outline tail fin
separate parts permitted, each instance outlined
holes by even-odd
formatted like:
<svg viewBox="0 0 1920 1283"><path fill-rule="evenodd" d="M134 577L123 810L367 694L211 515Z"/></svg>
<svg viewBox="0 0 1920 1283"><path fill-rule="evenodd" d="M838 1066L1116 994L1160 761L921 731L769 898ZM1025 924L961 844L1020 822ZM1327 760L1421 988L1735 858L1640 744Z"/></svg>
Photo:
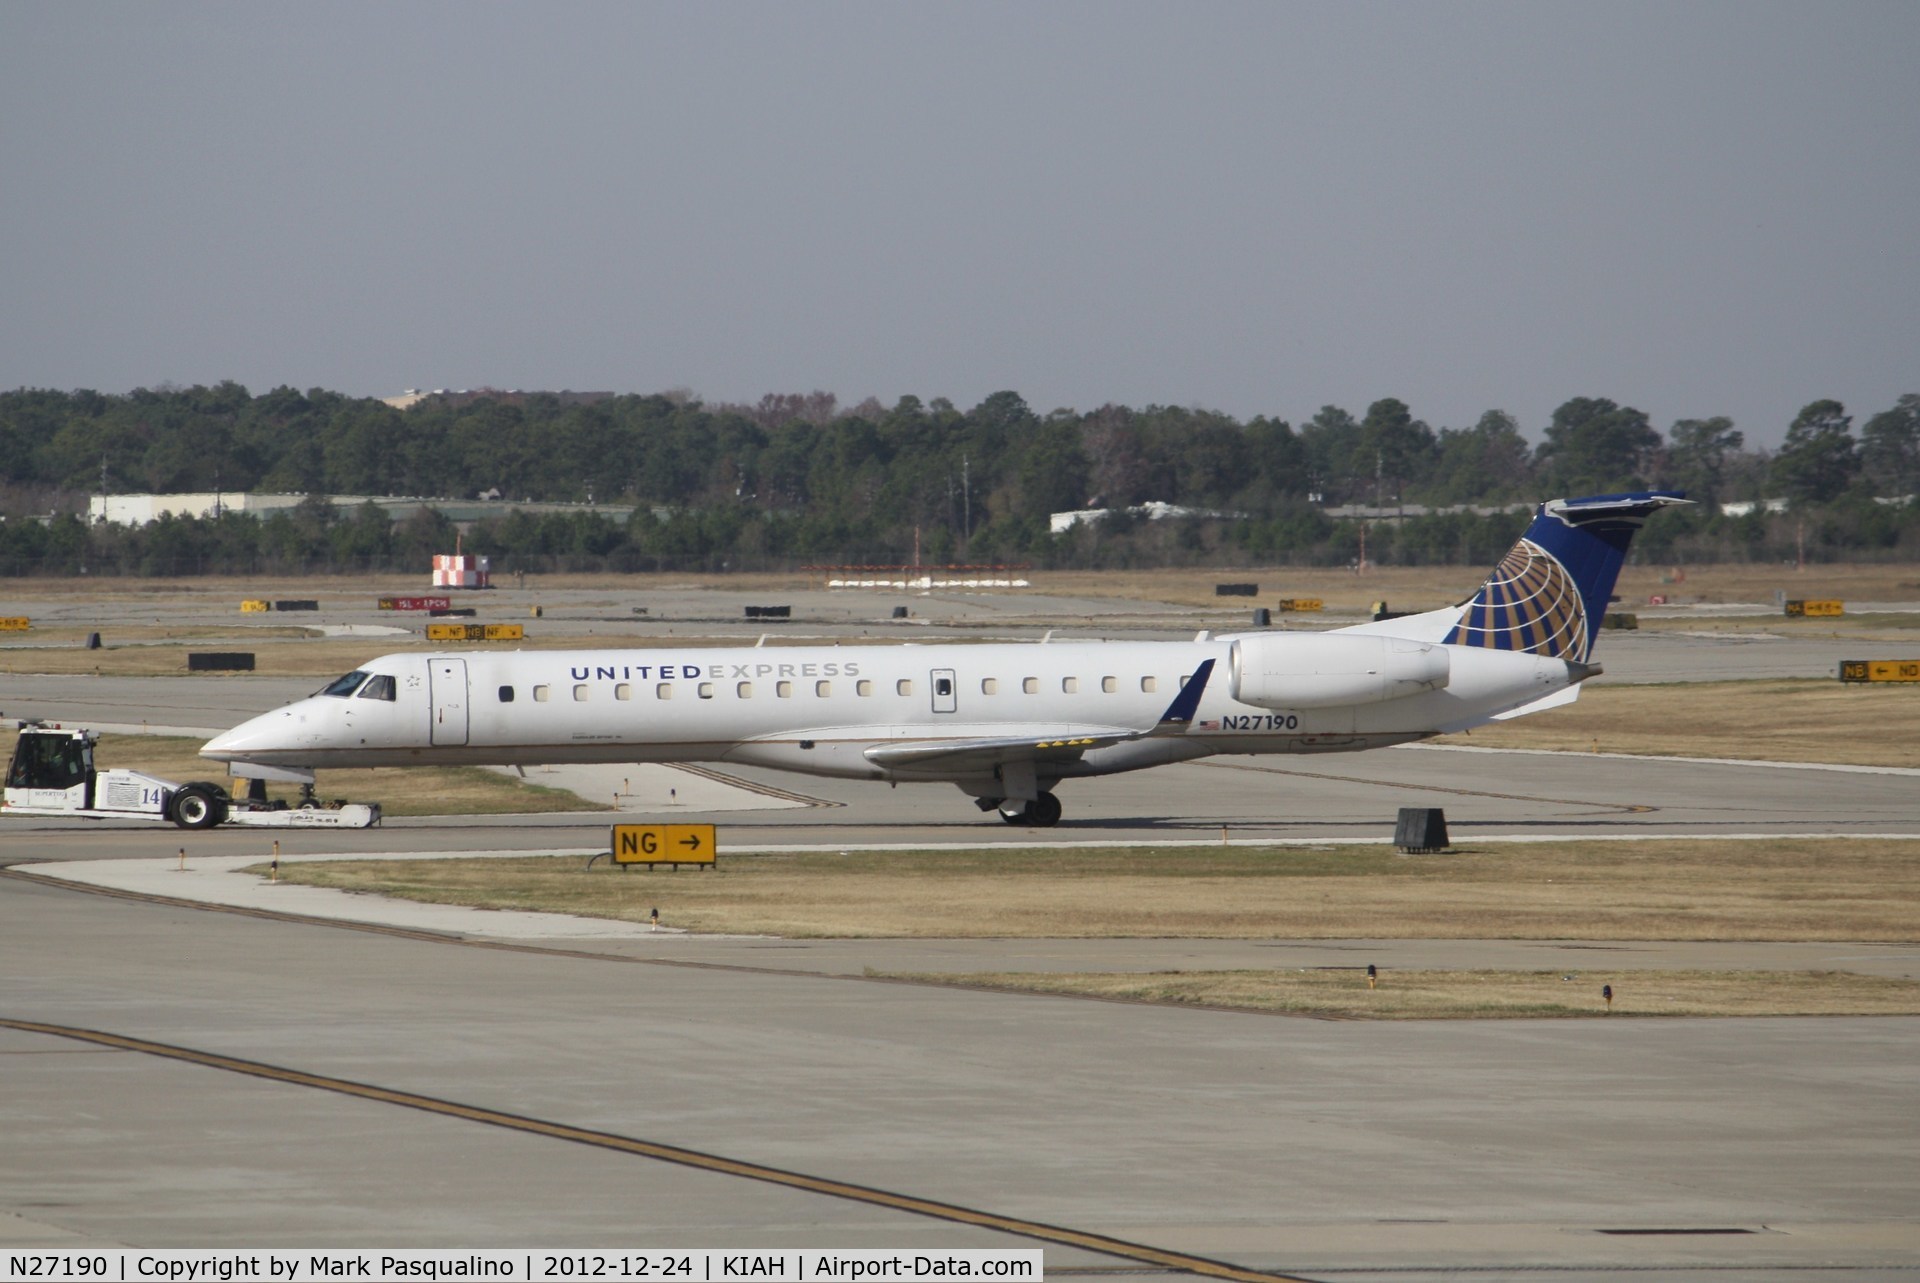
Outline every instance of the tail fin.
<svg viewBox="0 0 1920 1283"><path fill-rule="evenodd" d="M1632 536L1655 510L1686 501L1682 492L1641 492L1552 501L1540 504L1533 522L1473 597L1460 608L1457 622L1443 640L1450 644L1529 652L1583 663L1588 660Z"/></svg>

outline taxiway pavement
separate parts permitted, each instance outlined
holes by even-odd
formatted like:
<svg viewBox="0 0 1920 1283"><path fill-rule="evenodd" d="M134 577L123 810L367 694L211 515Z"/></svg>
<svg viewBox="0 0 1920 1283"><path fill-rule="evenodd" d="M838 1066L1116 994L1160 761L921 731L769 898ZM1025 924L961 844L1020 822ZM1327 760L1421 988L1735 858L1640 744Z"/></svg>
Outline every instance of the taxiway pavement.
<svg viewBox="0 0 1920 1283"><path fill-rule="evenodd" d="M875 983L865 970L1207 966L1830 966L1912 976L1913 947L1476 942L792 942L585 931L557 942L511 920L369 932L0 877L0 1245L1025 1246L1019 1226L1045 1223L1280 1274L1334 1279L1727 1278L1911 1278L1920 1254L1920 1019L1343 1023ZM1347 758L1223 759L1067 786L1058 841L1387 838L1398 806L1445 806L1456 838L1733 833L1920 834L1920 781L1915 774L1554 754L1402 749ZM608 814L398 821L365 833L213 831L23 819L0 834L0 864L61 860L163 867L182 845L193 862L334 853L590 849L603 841ZM979 815L958 791L818 781L739 770L744 783L799 791L819 804L737 811L728 792L639 799L637 813L716 821L741 846L1028 843L1035 835ZM307 680L4 678L5 714L217 728L309 691ZM967 1225L755 1176L764 1167L987 1211L988 1225ZM693 1166L501 1124L503 1117L683 1148L722 1166ZM1780 649L1653 642L1695 679ZM1141 1258L1053 1245L1048 1268L1100 1276L1153 1270ZM1602 659L1654 653L1610 640Z"/></svg>
<svg viewBox="0 0 1920 1283"><path fill-rule="evenodd" d="M1049 842L1103 842L1390 838L1400 807L1442 807L1455 841L1483 837L1640 837L1661 835L1920 834L1920 774L1912 770L1707 761L1594 754L1408 747L1364 754L1279 758L1215 758L1116 777L1065 782L1059 789L1066 817L1041 835ZM666 767L633 774L637 782L616 811L431 819L395 818L368 832L221 830L189 833L135 822L10 818L5 835L12 850L65 859L170 853L179 845L210 854L262 851L276 838L289 853L390 849L398 832L427 849L568 849L604 843L609 823L633 816L719 822L733 845L1019 845L1033 841L1037 831L1004 823L949 785L881 786L867 782L813 779L746 768L725 768L739 789ZM770 807L767 790L785 791L804 799ZM406 772L395 770L394 787L405 788Z"/></svg>
<svg viewBox="0 0 1920 1283"><path fill-rule="evenodd" d="M1920 1263L1920 1112L1914 1108L1920 1021L1896 1019L1345 1023L923 988L797 966L775 947L749 961L689 954L641 960L569 942L565 953L267 920L0 879L4 1160L0 1160L0 1243L26 1245L236 1246L984 1246L1024 1242L1008 1225L1041 1223L1294 1277L1521 1278L1621 1272L1679 1280L1696 1268L1766 1279L1817 1268L1852 1278L1891 1277ZM1000 1228L972 1226L756 1179L763 1168L985 1211ZM740 1167L731 1175L489 1122L504 1117L681 1148ZM1048 1268L1100 1276L1141 1271L1138 1259L1051 1245ZM41 1027L112 1036L114 1045ZM199 1056L189 1065L147 1044Z"/></svg>

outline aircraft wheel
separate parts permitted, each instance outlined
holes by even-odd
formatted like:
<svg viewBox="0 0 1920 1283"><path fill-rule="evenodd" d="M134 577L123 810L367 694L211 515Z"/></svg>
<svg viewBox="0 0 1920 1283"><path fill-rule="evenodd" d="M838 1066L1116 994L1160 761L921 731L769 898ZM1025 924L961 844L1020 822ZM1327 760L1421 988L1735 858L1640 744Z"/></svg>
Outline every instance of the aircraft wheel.
<svg viewBox="0 0 1920 1283"><path fill-rule="evenodd" d="M175 793L172 804L172 820L180 828L201 829L214 827L225 818L225 809L213 789L207 785L195 783L185 786Z"/></svg>
<svg viewBox="0 0 1920 1283"><path fill-rule="evenodd" d="M1059 800L1051 793L1042 792L1027 808L1027 822L1038 827L1053 827L1062 816L1062 806Z"/></svg>
<svg viewBox="0 0 1920 1283"><path fill-rule="evenodd" d="M1061 803L1051 793L1042 793L1036 799L1023 803L1017 811L1000 810L1001 817L1010 824L1022 824L1034 827L1050 827L1056 824L1062 815Z"/></svg>

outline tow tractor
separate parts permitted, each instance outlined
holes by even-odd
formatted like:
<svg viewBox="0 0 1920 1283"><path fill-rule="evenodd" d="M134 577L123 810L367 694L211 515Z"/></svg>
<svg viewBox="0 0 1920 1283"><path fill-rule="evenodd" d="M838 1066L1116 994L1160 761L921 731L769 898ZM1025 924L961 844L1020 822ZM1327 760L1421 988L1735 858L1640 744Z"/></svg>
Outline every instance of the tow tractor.
<svg viewBox="0 0 1920 1283"><path fill-rule="evenodd" d="M94 763L95 731L23 720L0 800L0 814L169 821L182 828L203 829L223 824L293 828L366 828L380 821L379 804L324 804L313 801L309 784L298 807L265 799L263 781L255 781L248 796L236 798L218 783L199 781L180 784L129 769L97 770Z"/></svg>

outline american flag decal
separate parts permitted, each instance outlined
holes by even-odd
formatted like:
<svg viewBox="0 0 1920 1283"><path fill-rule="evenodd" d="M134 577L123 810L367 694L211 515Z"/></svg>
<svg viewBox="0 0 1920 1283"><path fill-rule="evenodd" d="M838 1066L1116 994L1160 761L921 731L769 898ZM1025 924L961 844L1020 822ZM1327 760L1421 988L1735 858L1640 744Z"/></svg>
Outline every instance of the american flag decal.
<svg viewBox="0 0 1920 1283"><path fill-rule="evenodd" d="M1445 639L1445 643L1532 653L1584 662L1589 652L1589 632L1585 606L1578 588L1569 572L1550 552L1531 540L1521 539L1505 557L1477 595L1464 608L1460 620Z"/></svg>

